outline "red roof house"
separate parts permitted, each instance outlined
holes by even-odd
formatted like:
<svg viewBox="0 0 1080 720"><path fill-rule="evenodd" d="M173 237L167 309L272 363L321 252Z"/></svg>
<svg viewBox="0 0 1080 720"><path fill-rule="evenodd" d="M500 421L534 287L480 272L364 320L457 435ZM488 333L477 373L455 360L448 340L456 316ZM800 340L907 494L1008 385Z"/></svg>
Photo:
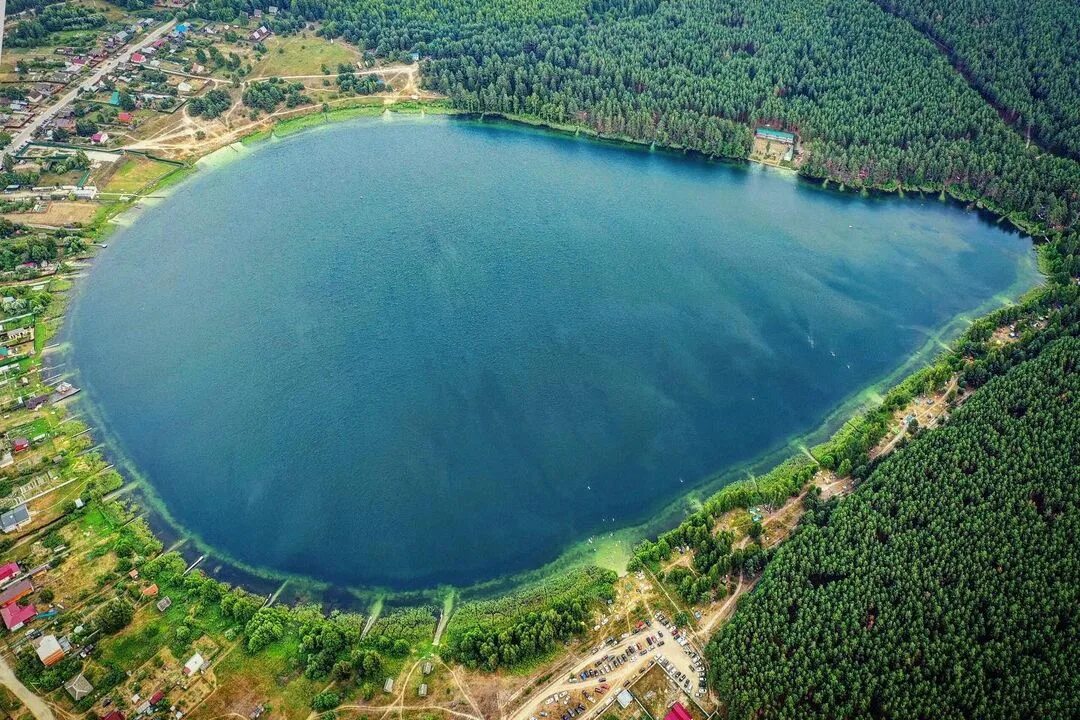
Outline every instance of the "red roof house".
<svg viewBox="0 0 1080 720"><path fill-rule="evenodd" d="M21 571L20 567L16 562L11 562L0 566L0 582L4 581L19 574Z"/></svg>
<svg viewBox="0 0 1080 720"><path fill-rule="evenodd" d="M154 693L149 699L151 706L155 706L162 701L164 697L164 693L159 690Z"/></svg>
<svg viewBox="0 0 1080 720"><path fill-rule="evenodd" d="M21 606L16 603L11 604L0 608L0 617L9 631L15 631L24 626L26 622L33 618L36 614L36 610L33 605Z"/></svg>
<svg viewBox="0 0 1080 720"><path fill-rule="evenodd" d="M140 53L133 53L130 58L130 62L136 64L140 64L145 63L146 59L144 55Z"/></svg>
<svg viewBox="0 0 1080 720"><path fill-rule="evenodd" d="M678 702L676 702L665 716L664 720L692 720L692 717L682 704Z"/></svg>
<svg viewBox="0 0 1080 720"><path fill-rule="evenodd" d="M15 438L12 442L12 446L13 452L21 452L27 450L30 446L29 441L25 438L18 437L20 438Z"/></svg>
<svg viewBox="0 0 1080 720"><path fill-rule="evenodd" d="M129 112L120 112L118 115L118 121L122 123L130 123L133 119L133 115Z"/></svg>
<svg viewBox="0 0 1080 720"><path fill-rule="evenodd" d="M106 715L101 717L100 720L125 720L124 714L118 710L114 710Z"/></svg>
<svg viewBox="0 0 1080 720"><path fill-rule="evenodd" d="M15 603L20 599L28 595L34 591L32 583L28 580L21 580L11 585L0 593L0 607L5 607Z"/></svg>

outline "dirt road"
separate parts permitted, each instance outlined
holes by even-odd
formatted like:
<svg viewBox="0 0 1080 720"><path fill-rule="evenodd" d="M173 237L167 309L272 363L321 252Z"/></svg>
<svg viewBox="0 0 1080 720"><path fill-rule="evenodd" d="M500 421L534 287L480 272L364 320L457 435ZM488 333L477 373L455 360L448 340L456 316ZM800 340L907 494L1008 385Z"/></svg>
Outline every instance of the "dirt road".
<svg viewBox="0 0 1080 720"><path fill-rule="evenodd" d="M40 698L19 681L3 656L0 656L0 683L14 694L30 711L37 720L56 720L51 708Z"/></svg>

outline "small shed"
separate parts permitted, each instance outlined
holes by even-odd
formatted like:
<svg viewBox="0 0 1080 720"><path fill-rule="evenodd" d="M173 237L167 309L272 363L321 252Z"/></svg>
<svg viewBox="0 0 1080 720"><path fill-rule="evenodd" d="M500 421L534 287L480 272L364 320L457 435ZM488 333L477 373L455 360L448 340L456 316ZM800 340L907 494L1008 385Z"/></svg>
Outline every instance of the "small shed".
<svg viewBox="0 0 1080 720"><path fill-rule="evenodd" d="M433 670L433 664L429 661L425 661L422 666L422 672L425 676L430 674Z"/></svg>
<svg viewBox="0 0 1080 720"><path fill-rule="evenodd" d="M384 692L389 694L393 692L394 680L392 677L388 677L385 681L383 688Z"/></svg>

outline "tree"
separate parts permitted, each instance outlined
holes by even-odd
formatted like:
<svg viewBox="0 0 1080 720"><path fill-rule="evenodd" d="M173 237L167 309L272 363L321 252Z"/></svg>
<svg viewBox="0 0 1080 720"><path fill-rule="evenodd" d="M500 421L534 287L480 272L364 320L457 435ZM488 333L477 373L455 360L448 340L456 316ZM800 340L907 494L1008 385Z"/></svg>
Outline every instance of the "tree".
<svg viewBox="0 0 1080 720"><path fill-rule="evenodd" d="M127 626L134 617L134 607L125 600L118 598L105 603L98 612L95 619L98 629L104 634L111 634L117 632Z"/></svg>
<svg viewBox="0 0 1080 720"><path fill-rule="evenodd" d="M341 702L340 697L336 692L330 691L325 691L319 693L313 697L311 704L312 709L317 712L325 712L337 707Z"/></svg>
<svg viewBox="0 0 1080 720"><path fill-rule="evenodd" d="M1032 349L1033 357L995 375L941 426L926 431L888 458L824 520L803 526L777 552L759 584L707 648L716 684L731 717L792 718L876 717L1020 717L1032 712L1045 717L1072 716L1075 670L1080 660L1080 625L1073 618L1080 599L1075 532L1080 513L1080 486L1075 481L1076 451L1080 446L1080 417L1074 402L1080 391L1080 338L1065 337ZM1064 332L1080 332L1075 311Z"/></svg>

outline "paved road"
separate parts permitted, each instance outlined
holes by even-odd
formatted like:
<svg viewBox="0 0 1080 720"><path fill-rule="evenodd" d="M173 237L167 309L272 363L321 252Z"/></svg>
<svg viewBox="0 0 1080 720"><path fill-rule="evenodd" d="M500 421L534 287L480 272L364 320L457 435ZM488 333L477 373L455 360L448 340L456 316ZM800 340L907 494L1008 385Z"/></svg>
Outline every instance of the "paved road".
<svg viewBox="0 0 1080 720"><path fill-rule="evenodd" d="M103 61L89 77L73 82L69 91L55 100L48 106L40 109L33 119L16 134L9 145L3 149L3 153L13 153L28 142L45 121L66 105L75 100L81 87L91 85L97 82L123 62L127 62L135 51L170 32L176 21L170 21L147 34L138 38L128 49L116 56Z"/></svg>
<svg viewBox="0 0 1080 720"><path fill-rule="evenodd" d="M13 693L32 713L36 720L57 720L49 706L40 698L19 681L5 659L0 655L0 683Z"/></svg>

